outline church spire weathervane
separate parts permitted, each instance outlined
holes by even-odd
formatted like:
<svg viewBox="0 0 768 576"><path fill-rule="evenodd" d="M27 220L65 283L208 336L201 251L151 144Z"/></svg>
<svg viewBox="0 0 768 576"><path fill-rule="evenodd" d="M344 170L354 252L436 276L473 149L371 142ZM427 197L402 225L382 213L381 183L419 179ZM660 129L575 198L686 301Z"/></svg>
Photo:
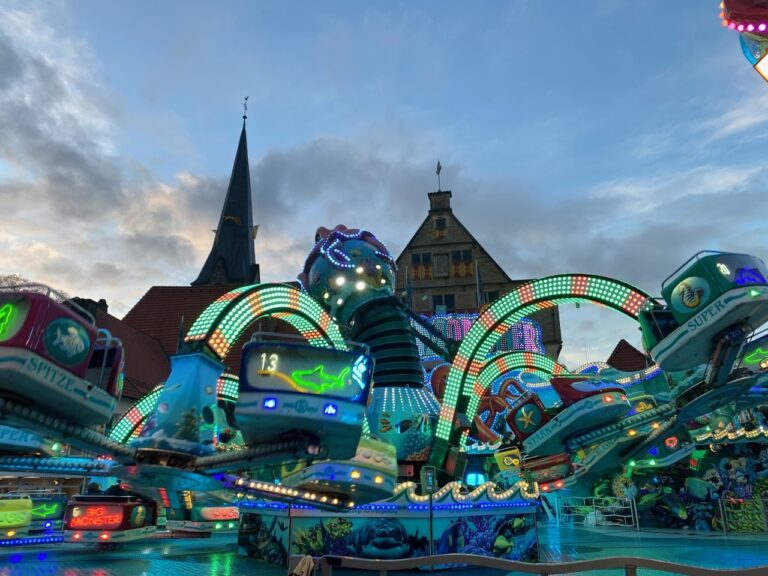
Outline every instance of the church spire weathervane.
<svg viewBox="0 0 768 576"><path fill-rule="evenodd" d="M441 190L440 174L441 172L442 166L439 160L440 159L438 159L436 167L436 173L438 180L438 192L442 191Z"/></svg>
<svg viewBox="0 0 768 576"><path fill-rule="evenodd" d="M259 282L259 268L255 261L254 246L255 230L253 224L250 177L246 132L247 104L248 96L243 101L243 124L228 187L211 250L198 277L191 285L234 284L250 284Z"/></svg>

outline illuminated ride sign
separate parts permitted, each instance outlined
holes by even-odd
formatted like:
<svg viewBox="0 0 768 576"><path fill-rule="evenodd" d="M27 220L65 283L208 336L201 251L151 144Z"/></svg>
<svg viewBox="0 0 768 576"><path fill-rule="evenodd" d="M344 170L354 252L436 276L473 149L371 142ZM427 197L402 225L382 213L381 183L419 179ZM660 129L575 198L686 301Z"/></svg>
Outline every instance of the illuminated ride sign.
<svg viewBox="0 0 768 576"><path fill-rule="evenodd" d="M545 354L545 347L542 340L542 330L540 324L534 320L527 318L523 318L509 327L504 333L493 348L492 353L512 351L524 351ZM445 337L458 342L462 341L480 314L450 314L437 314L431 317L422 317L423 321L430 325ZM425 345L421 340L417 339L417 345L421 360L427 360L436 358L434 352ZM426 329L411 319L411 327L424 337L432 339L435 344L440 345L440 341L428 333Z"/></svg>
<svg viewBox="0 0 768 576"><path fill-rule="evenodd" d="M31 510L31 515L33 520L42 520L57 519L62 516L63 506L63 502L40 502L34 501L34 506Z"/></svg>
<svg viewBox="0 0 768 576"><path fill-rule="evenodd" d="M329 396L364 404L367 400L372 369L370 357L358 352L352 352L279 342L253 342L245 346L241 373L245 376L241 381L241 390L256 389L263 391L284 392ZM268 398L264 402L273 402L265 408L272 409L277 406L277 398Z"/></svg>
<svg viewBox="0 0 768 576"><path fill-rule="evenodd" d="M85 505L72 508L71 517L68 522L68 527L72 529L88 529L111 530L119 528L123 520L124 513L123 507L114 505Z"/></svg>
<svg viewBox="0 0 768 576"><path fill-rule="evenodd" d="M205 521L239 520L239 509L236 507L205 507L200 509L200 518Z"/></svg>
<svg viewBox="0 0 768 576"><path fill-rule="evenodd" d="M24 323L29 309L29 301L25 298L20 298L16 296L12 301L7 301L7 297L0 299L0 342L5 342L16 336Z"/></svg>

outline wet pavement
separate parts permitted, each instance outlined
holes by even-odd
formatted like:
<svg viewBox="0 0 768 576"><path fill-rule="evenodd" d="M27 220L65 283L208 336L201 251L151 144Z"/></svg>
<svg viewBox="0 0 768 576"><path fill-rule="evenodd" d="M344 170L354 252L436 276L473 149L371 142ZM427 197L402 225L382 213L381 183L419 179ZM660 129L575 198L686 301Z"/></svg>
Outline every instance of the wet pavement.
<svg viewBox="0 0 768 576"><path fill-rule="evenodd" d="M78 545L59 545L55 547L27 547L14 550L0 550L0 576L252 576L285 576L285 570L268 567L253 560L236 555L236 534L224 534L202 539L156 539L124 544L119 550L103 551Z"/></svg>
<svg viewBox="0 0 768 576"><path fill-rule="evenodd" d="M118 551L102 551L75 544L21 548L14 550L0 549L0 576L270 576L284 576L287 572L237 555L235 534L219 534L206 539L156 539L124 544ZM544 525L540 527L541 560L547 562L594 559L611 556L637 556L704 567L733 569L743 567L768 566L768 535L742 535L726 537L720 534L676 531L634 531L627 529L563 529ZM601 570L585 573L591 576L623 576L623 570ZM495 571L461 570L448 572L452 576L500 573ZM662 576L662 572L640 569L638 576ZM346 571L334 571L340 576L353 573Z"/></svg>

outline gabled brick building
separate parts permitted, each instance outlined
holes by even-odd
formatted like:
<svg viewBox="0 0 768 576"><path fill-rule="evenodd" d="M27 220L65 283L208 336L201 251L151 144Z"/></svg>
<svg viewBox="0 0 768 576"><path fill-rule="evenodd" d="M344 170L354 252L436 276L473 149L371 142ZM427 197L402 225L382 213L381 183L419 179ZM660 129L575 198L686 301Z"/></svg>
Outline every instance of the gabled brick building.
<svg viewBox="0 0 768 576"><path fill-rule="evenodd" d="M450 203L451 191L440 191L428 193L430 205L428 214L396 261L398 267L396 279L398 294L415 312L429 316L439 312L475 313L486 304L495 300L528 280L513 280L474 237L453 212ZM556 359L562 347L558 308L554 307L534 313L531 318L540 324L547 355Z"/></svg>

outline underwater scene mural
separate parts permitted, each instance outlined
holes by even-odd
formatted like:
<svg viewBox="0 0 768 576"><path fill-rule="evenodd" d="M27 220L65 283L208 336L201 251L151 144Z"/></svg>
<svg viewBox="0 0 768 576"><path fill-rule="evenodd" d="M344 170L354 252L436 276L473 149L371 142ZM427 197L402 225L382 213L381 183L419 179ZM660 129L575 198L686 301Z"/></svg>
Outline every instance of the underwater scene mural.
<svg viewBox="0 0 768 576"><path fill-rule="evenodd" d="M366 518L351 516L337 517L294 517L291 548L291 554L328 555L343 555L369 559L398 559L425 556L430 554L429 524L427 519L382 517Z"/></svg>
<svg viewBox="0 0 768 576"><path fill-rule="evenodd" d="M238 553L274 565L287 567L289 558L288 549L290 518L286 515L275 515L255 513L243 513L238 538Z"/></svg>
<svg viewBox="0 0 768 576"><path fill-rule="evenodd" d="M538 560L537 530L534 514L524 515L475 515L463 517L435 518L433 522L434 538L434 554L460 553L471 554L521 561L534 561Z"/></svg>

